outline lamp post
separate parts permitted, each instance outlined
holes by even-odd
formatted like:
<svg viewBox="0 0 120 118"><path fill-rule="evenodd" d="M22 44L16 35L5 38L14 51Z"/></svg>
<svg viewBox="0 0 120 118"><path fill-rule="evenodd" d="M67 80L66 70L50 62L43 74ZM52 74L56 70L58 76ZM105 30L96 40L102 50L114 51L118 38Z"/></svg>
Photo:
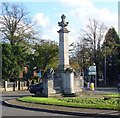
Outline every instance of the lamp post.
<svg viewBox="0 0 120 118"><path fill-rule="evenodd" d="M105 45L105 65L104 76L105 76L104 83L106 87L106 43Z"/></svg>
<svg viewBox="0 0 120 118"><path fill-rule="evenodd" d="M91 51L92 53L92 48L90 48L90 65L91 67L91 60L92 56L91 55L92 55Z"/></svg>
<svg viewBox="0 0 120 118"><path fill-rule="evenodd" d="M96 74L95 77L95 86L97 89L97 73L96 68L96 64L95 63L93 64L95 67Z"/></svg>

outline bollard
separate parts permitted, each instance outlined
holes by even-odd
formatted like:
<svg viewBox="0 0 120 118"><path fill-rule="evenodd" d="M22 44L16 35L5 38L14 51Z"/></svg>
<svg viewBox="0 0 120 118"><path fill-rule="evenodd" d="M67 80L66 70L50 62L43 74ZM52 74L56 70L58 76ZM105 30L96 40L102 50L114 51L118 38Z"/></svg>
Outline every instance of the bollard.
<svg viewBox="0 0 120 118"><path fill-rule="evenodd" d="M19 86L19 82L17 80L16 85L16 90L18 90Z"/></svg>
<svg viewBox="0 0 120 118"><path fill-rule="evenodd" d="M90 90L94 90L94 83L90 83Z"/></svg>
<svg viewBox="0 0 120 118"><path fill-rule="evenodd" d="M88 90L90 87L90 83L88 81L87 86Z"/></svg>
<svg viewBox="0 0 120 118"><path fill-rule="evenodd" d="M5 91L7 91L7 81L5 81Z"/></svg>

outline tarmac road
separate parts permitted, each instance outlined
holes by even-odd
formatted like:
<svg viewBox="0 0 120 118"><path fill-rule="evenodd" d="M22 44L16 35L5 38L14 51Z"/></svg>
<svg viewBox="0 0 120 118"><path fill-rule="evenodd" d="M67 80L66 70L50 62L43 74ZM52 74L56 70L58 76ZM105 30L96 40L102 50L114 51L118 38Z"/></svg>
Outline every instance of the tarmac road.
<svg viewBox="0 0 120 118"><path fill-rule="evenodd" d="M2 100L0 103L0 105L2 105L2 112L2 116L68 116L70 115L60 114L53 113L55 114L51 113L37 111L32 111L23 109L15 108L4 106L2 104L2 101L4 101L6 100L15 98L23 96L30 96L32 95L28 92L30 91L20 91L16 92L4 92L2 95Z"/></svg>
<svg viewBox="0 0 120 118"><path fill-rule="evenodd" d="M69 117L73 117L73 116L74 115L60 114L47 112L39 111L35 111L23 109L15 108L4 106L2 105L2 101L5 101L6 100L15 98L23 96L29 96L33 95L28 92L30 91L16 91L12 92L3 92L2 95L2 100L0 101L0 105L2 108L2 116L29 116L29 118L30 118L30 116L34 118L33 116L42 116L40 117L44 116L51 117L49 116L54 117L56 117L61 116L59 117L64 117L68 116ZM107 89L108 88L102 89L104 88L100 89L102 88L97 88L97 90L93 91L87 90L90 92L96 92L94 93L98 92L96 93L101 92L99 93L103 92L110 93L108 92L116 93L118 92L117 89L114 88L110 89L109 88ZM82 116L74 116L74 117L87 118L92 118L94 117Z"/></svg>

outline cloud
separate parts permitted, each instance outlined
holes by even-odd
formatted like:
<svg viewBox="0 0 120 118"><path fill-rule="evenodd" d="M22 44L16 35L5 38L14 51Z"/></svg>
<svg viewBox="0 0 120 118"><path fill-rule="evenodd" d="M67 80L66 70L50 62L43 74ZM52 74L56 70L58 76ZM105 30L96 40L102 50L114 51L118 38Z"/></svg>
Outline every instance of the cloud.
<svg viewBox="0 0 120 118"><path fill-rule="evenodd" d="M71 43L77 41L80 36L81 33L83 33L79 30L85 28L85 25L88 24L88 19L95 19L100 22L105 24L105 26L110 27L115 27L116 31L118 30L118 14L116 13L112 13L106 8L105 7L101 8L97 8L97 7L93 5L93 2L101 2L101 1L95 0L91 1L92 0L82 0L84 1L78 0L61 0L61 1L65 6L70 7L72 8L69 13L68 13L71 20L71 24L73 21L72 27L70 29L71 32L69 34L69 40ZM102 1L103 2L110 2L106 0L104 1Z"/></svg>
<svg viewBox="0 0 120 118"><path fill-rule="evenodd" d="M116 13L112 13L106 8L101 8L101 9L94 6L92 2L99 2L98 0L94 0L91 2L90 0L83 0L85 1L77 0L62 0L63 3L65 3L69 6L74 6L75 8L70 11L70 16L73 18L75 19L73 20L77 19L76 22L82 22L83 26L84 25L87 23L88 19L95 19L99 21L104 23L105 25L110 27L112 26L116 28L117 31L118 18L118 14ZM110 2L108 1L106 0L106 2Z"/></svg>
<svg viewBox="0 0 120 118"><path fill-rule="evenodd" d="M34 20L35 21L36 21L39 26L43 28L45 28L49 26L50 25L49 21L49 17L46 16L46 18L43 13L39 13L35 15Z"/></svg>
<svg viewBox="0 0 120 118"><path fill-rule="evenodd" d="M55 6L53 9L54 10L58 10Z"/></svg>
<svg viewBox="0 0 120 118"><path fill-rule="evenodd" d="M43 40L44 39L53 40L57 42L59 42L59 35L57 31L59 30L59 27L57 26L52 26L51 24L50 28L46 28L46 32L43 34L42 35Z"/></svg>
<svg viewBox="0 0 120 118"><path fill-rule="evenodd" d="M112 13L106 8L98 8L95 6L93 4L90 0L83 0L85 1L77 0L61 0L62 4L68 7L71 7L71 10L67 13L67 17L69 17L70 21L67 22L70 22L69 26L67 27L70 32L68 35L69 44L73 42L77 41L80 36L81 33L80 30L81 29L88 23L88 19L95 19L99 21L99 22L103 22L106 26L110 27L112 26L116 28L116 32L117 31L118 23L118 17L117 13ZM40 27L41 28L43 33L41 34L43 39L47 39L54 40L58 42L59 40L59 34L56 32L61 28L56 25L51 24L50 22L50 18L44 14L43 13L39 13L35 15L34 19L36 19ZM94 2L98 2L100 1L94 0ZM56 10L59 8L54 8L52 9ZM59 16L60 18L60 15L57 15L57 17Z"/></svg>
<svg viewBox="0 0 120 118"><path fill-rule="evenodd" d="M92 2L118 2L120 0L92 0Z"/></svg>
<svg viewBox="0 0 120 118"><path fill-rule="evenodd" d="M70 31L68 35L68 40L69 44L70 44L77 41L78 39L79 36L80 38L80 32L78 32L78 30L74 27L68 27L69 32Z"/></svg>
<svg viewBox="0 0 120 118"><path fill-rule="evenodd" d="M89 19L95 19L99 21L99 22L103 22L106 26L110 27L112 26L116 28L117 29L118 16L117 13L111 13L108 9L104 8L100 9L93 6L94 7L83 7L74 9L70 11L70 14L71 16L77 18L75 19L79 19L77 20L83 23L84 26L87 22L88 20Z"/></svg>
<svg viewBox="0 0 120 118"><path fill-rule="evenodd" d="M59 36L57 32L59 29L59 28L56 24L56 26L51 24L50 22L50 18L47 16L46 16L42 13L37 13L33 19L33 20L37 22L37 28L38 26L41 32L42 32L40 36L41 39L51 40L55 40L57 43L59 40L59 38L58 40Z"/></svg>
<svg viewBox="0 0 120 118"><path fill-rule="evenodd" d="M37 21L38 26L38 28L39 26L42 31L40 38L46 40L44 39L49 40L53 40L57 42L59 42L59 34L60 33L56 32L60 30L60 27L57 25L52 25L50 22L50 18L46 16L42 13L38 13L38 15L37 13L33 19ZM75 42L78 36L79 36L76 29L72 27L68 27L68 30L70 30L70 33L68 35L69 44L71 44L74 40Z"/></svg>
<svg viewBox="0 0 120 118"><path fill-rule="evenodd" d="M81 6L79 7L88 6L92 6L92 3L88 0L61 0L61 1L64 5L73 6Z"/></svg>
<svg viewBox="0 0 120 118"><path fill-rule="evenodd" d="M42 34L41 39L48 40L53 40L53 37L50 36L46 34Z"/></svg>

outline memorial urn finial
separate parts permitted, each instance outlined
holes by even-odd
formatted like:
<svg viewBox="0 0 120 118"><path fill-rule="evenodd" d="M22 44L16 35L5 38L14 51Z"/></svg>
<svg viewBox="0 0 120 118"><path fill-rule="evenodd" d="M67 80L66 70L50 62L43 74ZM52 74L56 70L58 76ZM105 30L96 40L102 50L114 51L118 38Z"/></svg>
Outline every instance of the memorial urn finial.
<svg viewBox="0 0 120 118"><path fill-rule="evenodd" d="M62 21L57 23L60 25L58 26L65 27L67 26L69 22L66 22L65 20L66 16L63 14L61 17Z"/></svg>
<svg viewBox="0 0 120 118"><path fill-rule="evenodd" d="M62 27L58 32L59 34L60 32L67 33L71 31L69 31L64 27L68 26L68 23L70 23L65 21L66 16L63 14L61 17L62 21L57 23L59 24L58 25Z"/></svg>

